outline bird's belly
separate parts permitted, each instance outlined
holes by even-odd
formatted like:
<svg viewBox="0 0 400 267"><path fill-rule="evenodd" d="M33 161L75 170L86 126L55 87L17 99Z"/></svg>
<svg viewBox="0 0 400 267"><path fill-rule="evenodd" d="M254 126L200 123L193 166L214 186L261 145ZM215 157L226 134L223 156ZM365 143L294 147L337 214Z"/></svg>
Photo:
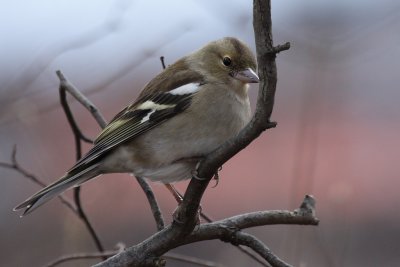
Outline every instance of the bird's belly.
<svg viewBox="0 0 400 267"><path fill-rule="evenodd" d="M149 179L155 181L165 183L171 183L191 178L192 174L196 167L196 163L192 162L176 162L178 163L173 163L153 168L145 168L139 167L134 171L135 175Z"/></svg>
<svg viewBox="0 0 400 267"><path fill-rule="evenodd" d="M197 162L194 158L199 158L203 157L215 149L225 141L234 136L243 128L250 118L250 111L248 106L248 112L238 112L238 115L229 120L225 119L218 109L222 110L231 107L227 106L212 107L214 110L200 112L180 114L151 130L144 135L138 137L117 149L113 154L117 156L108 158L114 159L107 165L114 165L121 169L114 172L132 172L137 176L144 177L154 181L160 181L164 183L168 183L191 178L191 174L195 169ZM185 116L189 118L181 118Z"/></svg>
<svg viewBox="0 0 400 267"><path fill-rule="evenodd" d="M141 150L134 152L135 162L143 162L140 164L134 164L137 166L132 166L135 175L145 177L153 181L159 181L165 183L169 183L191 178L193 170L194 171L199 160L220 145L225 140L220 140L211 137L193 138L183 137L177 139L165 136L164 138L154 139L151 145L146 146L142 144Z"/></svg>

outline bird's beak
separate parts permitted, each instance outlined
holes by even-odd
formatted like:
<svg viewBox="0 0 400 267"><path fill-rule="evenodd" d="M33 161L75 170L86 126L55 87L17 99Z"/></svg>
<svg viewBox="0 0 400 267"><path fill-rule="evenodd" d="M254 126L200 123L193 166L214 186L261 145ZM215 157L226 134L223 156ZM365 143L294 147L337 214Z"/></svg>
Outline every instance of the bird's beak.
<svg viewBox="0 0 400 267"><path fill-rule="evenodd" d="M233 76L235 78L245 83L257 83L260 81L258 76L251 68L247 68L247 69L240 71L236 72Z"/></svg>

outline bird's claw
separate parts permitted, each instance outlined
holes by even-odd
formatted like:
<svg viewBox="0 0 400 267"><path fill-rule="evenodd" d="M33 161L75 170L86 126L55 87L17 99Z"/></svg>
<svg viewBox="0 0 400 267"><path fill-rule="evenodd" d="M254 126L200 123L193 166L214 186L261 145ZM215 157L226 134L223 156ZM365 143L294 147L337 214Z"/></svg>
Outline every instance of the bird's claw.
<svg viewBox="0 0 400 267"><path fill-rule="evenodd" d="M182 225L186 222L182 220L179 217L180 209L180 205L178 205L178 206L174 211L172 215L173 221L173 222L177 224ZM202 207L200 204L196 215L196 227L198 227L199 226L201 221L200 220L200 215L202 211Z"/></svg>
<svg viewBox="0 0 400 267"><path fill-rule="evenodd" d="M222 167L223 166L219 167L217 171L215 173L213 177L214 180L216 181L214 186L211 187L214 188L219 184L220 178L219 173L222 169Z"/></svg>
<svg viewBox="0 0 400 267"><path fill-rule="evenodd" d="M203 181L207 179L208 178L199 177L198 174L198 168L200 164L200 162L199 161L196 165L195 169L193 170L191 174L193 178L198 180ZM217 186L219 182L220 177L218 172L222 170L222 166L218 168L218 169L215 173L213 177L213 178L216 182L213 188Z"/></svg>
<svg viewBox="0 0 400 267"><path fill-rule="evenodd" d="M206 180L206 178L200 177L198 175L198 168L200 164L200 160L196 165L194 170L191 173L192 177L198 180L202 181Z"/></svg>
<svg viewBox="0 0 400 267"><path fill-rule="evenodd" d="M178 205L176 209L174 211L172 215L173 222L179 225L183 225L184 223L185 222L179 219L179 215L180 205Z"/></svg>

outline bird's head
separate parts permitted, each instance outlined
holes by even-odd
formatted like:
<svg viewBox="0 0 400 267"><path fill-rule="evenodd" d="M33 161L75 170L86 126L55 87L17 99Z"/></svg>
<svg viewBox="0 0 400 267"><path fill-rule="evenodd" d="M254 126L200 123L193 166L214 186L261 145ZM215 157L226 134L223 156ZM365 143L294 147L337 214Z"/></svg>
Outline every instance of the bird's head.
<svg viewBox="0 0 400 267"><path fill-rule="evenodd" d="M196 62L196 69L201 72L206 72L208 77L216 81L230 84L240 82L243 84L252 83L258 83L259 79L256 73L257 65L256 60L252 52L247 45L235 38L229 37L225 37L225 38L214 41L210 43L191 55L191 62Z"/></svg>

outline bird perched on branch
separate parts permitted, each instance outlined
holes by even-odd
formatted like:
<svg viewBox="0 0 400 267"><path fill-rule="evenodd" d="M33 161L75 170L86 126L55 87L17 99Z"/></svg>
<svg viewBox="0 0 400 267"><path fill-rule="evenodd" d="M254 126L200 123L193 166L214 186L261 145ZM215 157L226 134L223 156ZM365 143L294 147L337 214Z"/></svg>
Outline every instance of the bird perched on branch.
<svg viewBox="0 0 400 267"><path fill-rule="evenodd" d="M230 138L236 136L249 120L251 115L248 93L248 83L258 83L259 79L256 73L256 60L250 49L242 42L234 38L227 37L208 44L199 50L187 55L168 67L147 84L137 99L117 114L94 141L94 146L61 178L38 192L19 205L14 210L24 209L24 215L32 211L52 198L72 187L77 186L99 175L109 173L129 173L155 181L168 183L191 178L198 162L206 155Z"/></svg>

